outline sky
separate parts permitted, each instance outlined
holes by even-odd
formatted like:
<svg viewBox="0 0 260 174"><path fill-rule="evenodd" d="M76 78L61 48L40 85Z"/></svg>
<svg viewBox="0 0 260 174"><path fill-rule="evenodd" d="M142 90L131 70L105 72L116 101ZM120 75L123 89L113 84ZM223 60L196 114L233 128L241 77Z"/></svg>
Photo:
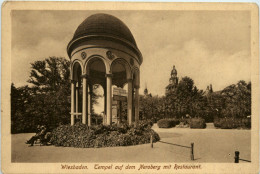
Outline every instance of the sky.
<svg viewBox="0 0 260 174"><path fill-rule="evenodd" d="M143 56L143 62L140 69L140 94L142 94L146 85L150 94L162 96L165 92L165 88L168 84L172 67L174 64L178 72L179 80L183 77L187 76L193 79L196 86L200 89L205 90L208 85L212 84L214 92L220 90L229 85L236 83L240 80L244 80L248 82L250 79L250 62L251 58L250 51L250 11L159 11L24 11L20 10L18 11L12 11L12 45L11 49L12 53L11 60L12 71L11 78L15 86L19 86L26 85L29 78L30 64L37 60L42 60L51 56L62 57L69 59L66 50L67 45L72 38L75 31L80 23L87 17L96 13L107 13L115 16L124 22L131 31L136 41L137 45Z"/></svg>

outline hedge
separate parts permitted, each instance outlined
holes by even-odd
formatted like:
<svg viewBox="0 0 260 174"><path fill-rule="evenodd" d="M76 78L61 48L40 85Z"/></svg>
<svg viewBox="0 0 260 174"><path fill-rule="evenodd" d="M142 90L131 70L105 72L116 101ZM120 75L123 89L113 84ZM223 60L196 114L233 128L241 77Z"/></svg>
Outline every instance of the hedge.
<svg viewBox="0 0 260 174"><path fill-rule="evenodd" d="M251 127L251 118L218 118L214 119L214 125L216 128L227 129L232 129L241 128L250 129Z"/></svg>
<svg viewBox="0 0 260 174"><path fill-rule="evenodd" d="M56 146L73 147L87 148L96 147L106 147L121 146L125 146L141 144L149 143L151 135L153 135L153 141L156 142L160 140L159 136L156 132L151 129L151 123L146 121L141 121L136 127L132 126L129 126L125 124L117 125L115 124L111 126L98 125L89 127L86 124L78 123L72 126L68 125L62 125L58 127L52 131L52 135L50 143Z"/></svg>
<svg viewBox="0 0 260 174"><path fill-rule="evenodd" d="M219 128L221 128L221 123L220 125L221 121L220 120L222 119L218 118L215 118L213 122L214 126L214 127Z"/></svg>
<svg viewBox="0 0 260 174"><path fill-rule="evenodd" d="M194 129L199 128L197 129L202 129L206 128L206 126L205 119L199 118L192 118L190 121L190 128Z"/></svg>
<svg viewBox="0 0 260 174"><path fill-rule="evenodd" d="M159 128L170 128L175 127L178 123L179 125L179 120L175 119L162 119L158 121L157 124Z"/></svg>

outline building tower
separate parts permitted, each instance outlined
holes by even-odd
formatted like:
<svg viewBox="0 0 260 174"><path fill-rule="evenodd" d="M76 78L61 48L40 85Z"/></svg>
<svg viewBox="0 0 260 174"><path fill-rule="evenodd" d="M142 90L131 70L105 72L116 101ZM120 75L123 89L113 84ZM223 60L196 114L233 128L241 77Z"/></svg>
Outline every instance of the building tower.
<svg viewBox="0 0 260 174"><path fill-rule="evenodd" d="M147 84L145 83L144 96L147 96L148 94Z"/></svg>
<svg viewBox="0 0 260 174"><path fill-rule="evenodd" d="M169 84L166 88L166 94L168 94L168 93L173 91L177 88L178 82L177 71L174 65L173 68L171 72L171 77L169 79Z"/></svg>

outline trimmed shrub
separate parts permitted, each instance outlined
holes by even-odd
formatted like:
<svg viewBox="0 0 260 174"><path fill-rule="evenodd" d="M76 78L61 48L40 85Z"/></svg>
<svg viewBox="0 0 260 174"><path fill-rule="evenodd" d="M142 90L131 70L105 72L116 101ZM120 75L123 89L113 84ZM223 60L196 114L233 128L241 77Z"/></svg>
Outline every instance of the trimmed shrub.
<svg viewBox="0 0 260 174"><path fill-rule="evenodd" d="M214 119L214 126L218 128L225 129L234 129L239 128L250 129L251 127L251 118L218 118Z"/></svg>
<svg viewBox="0 0 260 174"><path fill-rule="evenodd" d="M159 128L169 128L173 127L171 120L166 119L162 119L158 121L157 124Z"/></svg>
<svg viewBox="0 0 260 174"><path fill-rule="evenodd" d="M179 125L179 120L175 119L162 119L158 121L157 124L159 128L170 128L175 127L178 123Z"/></svg>
<svg viewBox="0 0 260 174"><path fill-rule="evenodd" d="M190 128L197 129L195 128L199 129L203 129L207 127L206 126L205 119L199 118L192 118L190 121Z"/></svg>
<svg viewBox="0 0 260 174"><path fill-rule="evenodd" d="M142 121L135 127L133 126L129 126L125 124L117 125L116 124L109 126L99 125L88 127L86 124L78 123L72 126L68 125L62 125L58 127L52 131L51 144L56 146L73 147L87 148L96 147L106 147L121 146L125 146L141 144L149 143L151 135L153 135L153 141L156 142L160 140L159 135L151 129L151 123L149 122Z"/></svg>
<svg viewBox="0 0 260 174"><path fill-rule="evenodd" d="M221 119L219 118L215 118L214 121L214 127L219 128L221 128Z"/></svg>
<svg viewBox="0 0 260 174"><path fill-rule="evenodd" d="M175 125L174 126L178 125L180 122L180 120L176 118L170 118L172 119L169 119L173 121Z"/></svg>
<svg viewBox="0 0 260 174"><path fill-rule="evenodd" d="M220 127L223 129L231 129L239 127L238 126L238 122L236 122L236 120L232 118L223 118L225 119L221 119L220 123Z"/></svg>

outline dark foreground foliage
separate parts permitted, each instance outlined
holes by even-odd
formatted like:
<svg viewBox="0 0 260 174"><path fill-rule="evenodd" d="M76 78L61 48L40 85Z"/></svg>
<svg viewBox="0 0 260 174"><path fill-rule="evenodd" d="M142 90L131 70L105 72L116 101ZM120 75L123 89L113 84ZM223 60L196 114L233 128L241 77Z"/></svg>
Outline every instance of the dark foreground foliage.
<svg viewBox="0 0 260 174"><path fill-rule="evenodd" d="M218 118L214 119L214 125L216 128L227 129L234 129L238 128L249 129L251 128L251 118Z"/></svg>
<svg viewBox="0 0 260 174"><path fill-rule="evenodd" d="M160 140L159 135L151 129L152 123L145 121L141 121L136 127L132 126L129 126L125 124L108 126L100 125L93 126L89 127L84 124L78 123L72 126L68 125L62 125L53 130L52 133L51 143L56 146L73 147L87 148L96 147L106 147L121 146L125 146L143 144L149 143L151 135L153 135L153 142L156 142Z"/></svg>
<svg viewBox="0 0 260 174"><path fill-rule="evenodd" d="M190 121L190 128L191 128L195 129L193 128L197 129L196 128L200 129L204 128L202 129L206 128L206 126L205 119L199 118L192 118Z"/></svg>

